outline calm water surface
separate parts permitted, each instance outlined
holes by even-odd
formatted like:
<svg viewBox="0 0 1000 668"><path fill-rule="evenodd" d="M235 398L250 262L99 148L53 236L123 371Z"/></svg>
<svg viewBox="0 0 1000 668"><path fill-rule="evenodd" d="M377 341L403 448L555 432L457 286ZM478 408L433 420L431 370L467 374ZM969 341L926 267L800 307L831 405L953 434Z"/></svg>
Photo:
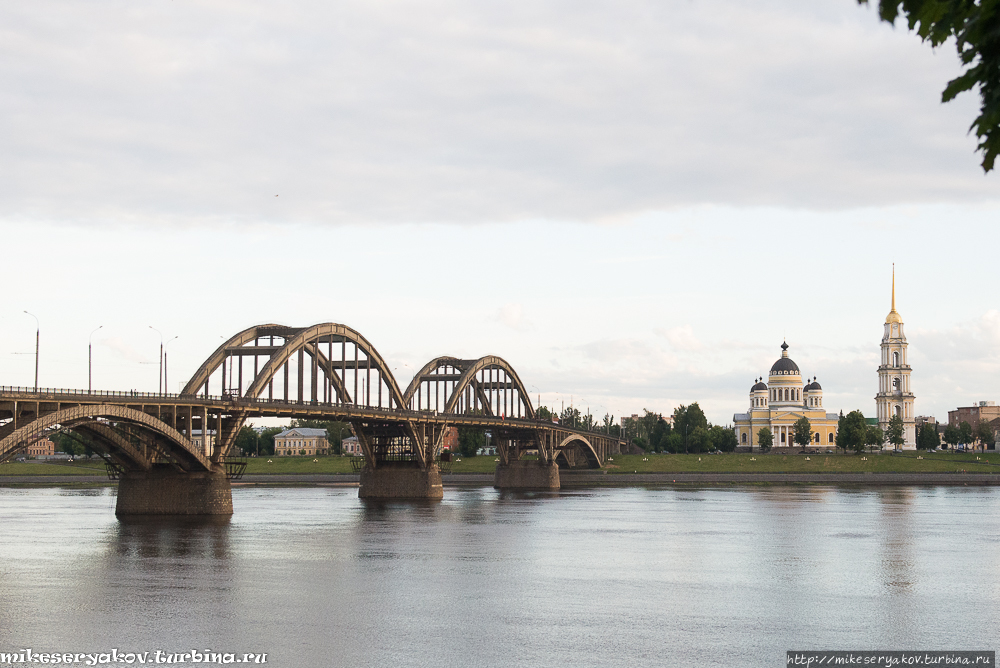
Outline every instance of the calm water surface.
<svg viewBox="0 0 1000 668"><path fill-rule="evenodd" d="M268 652L268 664L279 668L309 666L782 666L787 649L997 649L1000 623L1000 488L891 488L753 487L674 489L613 488L511 496L486 488L448 488L444 502L375 504L359 501L355 487L242 487L234 490L235 516L225 525L119 523L114 516L114 489L0 488L0 653L30 647L37 651L190 650Z"/></svg>

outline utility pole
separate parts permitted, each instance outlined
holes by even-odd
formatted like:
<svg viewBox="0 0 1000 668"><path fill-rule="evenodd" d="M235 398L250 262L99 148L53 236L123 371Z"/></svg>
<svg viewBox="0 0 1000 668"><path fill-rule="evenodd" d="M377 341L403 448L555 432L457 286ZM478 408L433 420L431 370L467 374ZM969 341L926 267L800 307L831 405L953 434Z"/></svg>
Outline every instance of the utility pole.
<svg viewBox="0 0 1000 668"><path fill-rule="evenodd" d="M159 370L158 389L158 393L162 393L163 383L163 352L164 346L162 333L157 329L151 326L148 327L159 334L160 338L159 359Z"/></svg>
<svg viewBox="0 0 1000 668"><path fill-rule="evenodd" d="M36 341L35 362L34 391L38 392L39 372L39 358L40 336L40 325L37 316L25 310L24 312L36 319Z"/></svg>
<svg viewBox="0 0 1000 668"><path fill-rule="evenodd" d="M88 394L92 392L92 340L93 334L103 328L103 324L91 332L88 343Z"/></svg>

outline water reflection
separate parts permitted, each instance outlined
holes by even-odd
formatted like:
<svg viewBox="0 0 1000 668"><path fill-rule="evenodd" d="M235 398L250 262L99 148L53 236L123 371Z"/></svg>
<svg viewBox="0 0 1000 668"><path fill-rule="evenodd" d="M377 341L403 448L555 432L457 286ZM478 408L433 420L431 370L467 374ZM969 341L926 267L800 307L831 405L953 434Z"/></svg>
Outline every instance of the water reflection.
<svg viewBox="0 0 1000 668"><path fill-rule="evenodd" d="M508 494L485 488L450 488L440 503L359 501L355 489L324 487L234 489L235 515L225 521L114 519L114 496L106 490L0 490L0 647L53 642L84 651L124 645L177 650L193 647L269 652L272 666L424 666L429 664L494 666L779 665L788 647L966 647L983 645L982 630L1000 622L1000 557L1000 489L799 487L574 489L553 493ZM976 619L977 625L953 626L951 619Z"/></svg>

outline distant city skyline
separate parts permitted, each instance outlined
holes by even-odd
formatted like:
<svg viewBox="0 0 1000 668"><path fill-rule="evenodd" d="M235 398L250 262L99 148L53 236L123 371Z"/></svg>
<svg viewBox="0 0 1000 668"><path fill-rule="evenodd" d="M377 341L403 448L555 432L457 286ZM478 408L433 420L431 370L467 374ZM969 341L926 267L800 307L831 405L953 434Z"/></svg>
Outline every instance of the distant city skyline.
<svg viewBox="0 0 1000 668"><path fill-rule="evenodd" d="M989 250L999 242L1000 194L996 172L983 176L968 127L977 111L974 93L941 105L941 88L961 70L952 48L930 49L901 25L894 29L851 0L690 3L667 7L638 2L589 4L584 8L548 0L526 7L436 2L417 7L368 3L338 7L294 1L277 14L267 4L121 6L29 2L0 8L11 37L0 71L6 144L0 159L0 225L8 287L0 301L0 384L32 385L35 314L41 329L40 384L86 388L88 341L93 333L94 388L156 390L160 330L169 345L169 389L175 391L223 339L252 324L341 322L363 333L392 365L402 387L421 364L438 355L499 355L515 366L535 400L619 417L698 401L718 425L747 409L752 380L771 367L785 339L804 375L819 377L827 410L874 412L882 324L890 307L891 265L897 266L897 307L906 322L916 413L945 419L949 408L999 398L1000 322Z"/></svg>

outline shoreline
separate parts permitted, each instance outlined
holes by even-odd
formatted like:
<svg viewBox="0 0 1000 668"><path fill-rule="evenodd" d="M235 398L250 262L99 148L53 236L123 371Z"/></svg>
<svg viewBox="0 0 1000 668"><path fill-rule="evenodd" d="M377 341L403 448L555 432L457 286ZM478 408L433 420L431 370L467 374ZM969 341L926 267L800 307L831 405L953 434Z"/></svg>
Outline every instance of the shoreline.
<svg viewBox="0 0 1000 668"><path fill-rule="evenodd" d="M935 486L961 486L968 485L987 486L1000 485L1000 474L978 473L695 473L610 473L599 471L561 472L561 488L660 485L665 486L719 484L731 485L788 484L794 485L813 484L836 485L894 486L928 485ZM358 486L359 474L251 474L233 482L233 487L259 485L319 485ZM14 475L0 477L0 487L17 486L60 486L69 485L92 486L112 486L118 484L105 476L75 475ZM494 473L456 473L442 475L443 486L493 486Z"/></svg>

